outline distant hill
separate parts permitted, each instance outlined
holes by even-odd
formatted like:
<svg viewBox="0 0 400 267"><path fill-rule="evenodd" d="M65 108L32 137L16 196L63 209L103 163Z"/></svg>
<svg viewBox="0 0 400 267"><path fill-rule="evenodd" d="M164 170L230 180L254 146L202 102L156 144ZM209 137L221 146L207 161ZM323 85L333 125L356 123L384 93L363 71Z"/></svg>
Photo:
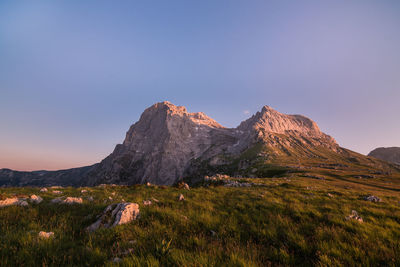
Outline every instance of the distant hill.
<svg viewBox="0 0 400 267"><path fill-rule="evenodd" d="M386 147L381 147L375 149L368 154L368 156L374 157L383 160L400 165L400 147L392 147L384 148Z"/></svg>
<svg viewBox="0 0 400 267"><path fill-rule="evenodd" d="M20 172L4 169L0 171L0 186L53 185L95 185L104 183L109 184L140 184L149 182L154 184L171 185L182 180L192 183L199 182L205 175L224 174L241 177L269 177L304 168L349 169L367 169L373 172L385 173L397 170L392 165L351 151L340 147L332 137L322 132L314 121L301 115L289 115L283 114L266 105L261 110L235 128L225 128L202 112L190 113L183 106L176 106L168 102L160 102L153 105L145 110L138 121L130 127L122 144L118 144L112 153L98 164L86 167L60 171Z"/></svg>

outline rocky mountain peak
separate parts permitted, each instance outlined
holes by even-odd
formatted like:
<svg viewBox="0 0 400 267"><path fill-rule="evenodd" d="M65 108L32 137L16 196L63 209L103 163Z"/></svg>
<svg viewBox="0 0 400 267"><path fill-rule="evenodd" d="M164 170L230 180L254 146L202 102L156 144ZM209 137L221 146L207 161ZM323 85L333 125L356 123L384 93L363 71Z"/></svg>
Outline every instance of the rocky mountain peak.
<svg viewBox="0 0 400 267"><path fill-rule="evenodd" d="M222 159L227 155L235 157L247 149L260 142L267 146L272 147L277 151L289 151L300 144L306 146L323 146L334 149L338 147L333 138L321 132L315 122L303 116L297 115L285 115L268 106L264 106L261 111L242 123L236 128L225 128L202 112L189 113L185 107L175 105L169 102L165 101L153 105L145 110L138 121L129 128L123 144L117 145L113 153L96 166L89 177L89 184L104 183L115 183L126 184L139 183L172 184L184 177L187 172L196 173L194 166L199 162L209 162L213 164L227 163Z"/></svg>

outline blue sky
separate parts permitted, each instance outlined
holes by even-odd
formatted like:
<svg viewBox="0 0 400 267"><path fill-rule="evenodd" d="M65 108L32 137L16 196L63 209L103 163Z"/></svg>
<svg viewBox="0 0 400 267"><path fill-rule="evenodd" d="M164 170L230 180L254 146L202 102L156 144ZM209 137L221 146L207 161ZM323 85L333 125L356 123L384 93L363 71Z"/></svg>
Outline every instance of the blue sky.
<svg viewBox="0 0 400 267"><path fill-rule="evenodd" d="M203 111L226 127L234 127L267 104L284 113L305 115L315 120L323 131L333 136L342 146L364 154L379 146L400 146L400 1L247 1L243 0L211 1L13 1L3 0L0 5L0 166L22 170L67 168L95 163L109 154L117 143L121 143L129 126L137 120L144 109L156 102L166 100L185 106L192 112Z"/></svg>

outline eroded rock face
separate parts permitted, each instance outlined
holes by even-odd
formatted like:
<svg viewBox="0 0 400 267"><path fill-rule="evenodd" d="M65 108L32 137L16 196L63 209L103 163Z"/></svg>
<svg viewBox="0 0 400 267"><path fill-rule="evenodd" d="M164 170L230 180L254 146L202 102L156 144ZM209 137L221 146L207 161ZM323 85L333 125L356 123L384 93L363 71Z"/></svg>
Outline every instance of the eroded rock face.
<svg viewBox="0 0 400 267"><path fill-rule="evenodd" d="M386 148L382 147L374 150L369 153L368 156L374 157L379 159L400 165L400 147L390 147Z"/></svg>
<svg viewBox="0 0 400 267"><path fill-rule="evenodd" d="M139 215L139 205L135 203L131 203L127 202L128 203L123 203L113 204L109 205L99 217L97 221L88 227L87 226L87 231L91 232L103 227L106 228L114 227L115 226L125 224L137 219Z"/></svg>

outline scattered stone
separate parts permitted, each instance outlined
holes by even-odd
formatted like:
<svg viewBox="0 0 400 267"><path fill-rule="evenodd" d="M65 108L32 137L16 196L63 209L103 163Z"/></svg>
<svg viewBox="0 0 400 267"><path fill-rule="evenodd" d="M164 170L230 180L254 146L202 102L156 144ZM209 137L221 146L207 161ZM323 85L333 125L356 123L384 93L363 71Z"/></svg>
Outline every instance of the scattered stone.
<svg viewBox="0 0 400 267"><path fill-rule="evenodd" d="M51 202L52 203L61 203L63 201L62 198L54 198L56 199L52 199Z"/></svg>
<svg viewBox="0 0 400 267"><path fill-rule="evenodd" d="M143 205L148 206L152 204L152 201L150 200L143 200Z"/></svg>
<svg viewBox="0 0 400 267"><path fill-rule="evenodd" d="M184 194L180 194L178 198L179 201L184 201L185 199L183 195Z"/></svg>
<svg viewBox="0 0 400 267"><path fill-rule="evenodd" d="M93 201L95 199L91 196L90 195L87 199L89 200L87 201Z"/></svg>
<svg viewBox="0 0 400 267"><path fill-rule="evenodd" d="M123 203L113 204L109 205L99 217L97 221L85 229L90 232L94 231L100 228L108 228L113 227L119 225L125 224L137 219L139 215L139 205L135 203L131 203L127 202L128 203Z"/></svg>
<svg viewBox="0 0 400 267"><path fill-rule="evenodd" d="M346 220L350 220L351 219L356 220L361 223L363 222L363 219L358 214L355 210L352 210L351 216L350 214L348 217L347 215Z"/></svg>
<svg viewBox="0 0 400 267"><path fill-rule="evenodd" d="M122 261L122 259L118 257L116 257L111 261L114 263L118 263Z"/></svg>
<svg viewBox="0 0 400 267"><path fill-rule="evenodd" d="M38 204L42 202L44 200L39 196L35 195L31 195L30 197L30 201L33 203Z"/></svg>
<svg viewBox="0 0 400 267"><path fill-rule="evenodd" d="M113 200L113 199L110 195L108 198L109 200Z"/></svg>
<svg viewBox="0 0 400 267"><path fill-rule="evenodd" d="M13 197L14 198L9 198L2 200L0 200L0 207L4 207L13 205L24 206L28 206L28 204L25 200L25 198L21 198Z"/></svg>
<svg viewBox="0 0 400 267"><path fill-rule="evenodd" d="M367 196L366 197L365 195L364 200L374 202L381 202L381 199L378 197L371 195Z"/></svg>
<svg viewBox="0 0 400 267"><path fill-rule="evenodd" d="M54 232L48 232L40 231L38 235L40 238L48 239L52 237L54 237Z"/></svg>
<svg viewBox="0 0 400 267"><path fill-rule="evenodd" d="M82 189L81 192L82 193L86 193L89 192L85 189Z"/></svg>
<svg viewBox="0 0 400 267"><path fill-rule="evenodd" d="M47 192L49 190L46 188L42 188L41 187L40 192Z"/></svg>
<svg viewBox="0 0 400 267"><path fill-rule="evenodd" d="M111 195L114 196L117 194L114 192L112 192Z"/></svg>
<svg viewBox="0 0 400 267"><path fill-rule="evenodd" d="M190 188L188 184L187 183L183 183L183 189L188 190L190 190Z"/></svg>
<svg viewBox="0 0 400 267"><path fill-rule="evenodd" d="M17 204L19 200L19 199L15 197L13 198L9 198L2 200L0 200L0 207L10 206L13 205L17 205Z"/></svg>
<svg viewBox="0 0 400 267"><path fill-rule="evenodd" d="M59 189L63 187L59 186L51 186L50 188L55 189Z"/></svg>
<svg viewBox="0 0 400 267"><path fill-rule="evenodd" d="M67 204L82 204L83 202L82 198L78 197L80 198L76 197L67 197L66 199L62 201L62 203Z"/></svg>
<svg viewBox="0 0 400 267"><path fill-rule="evenodd" d="M30 205L26 202L28 201L23 200L19 200L17 204L17 205L26 207L26 206Z"/></svg>
<svg viewBox="0 0 400 267"><path fill-rule="evenodd" d="M146 186L151 187L152 185L149 181L148 183L147 181Z"/></svg>
<svg viewBox="0 0 400 267"><path fill-rule="evenodd" d="M334 196L330 193L326 194L329 196L327 197L333 198Z"/></svg>
<svg viewBox="0 0 400 267"><path fill-rule="evenodd" d="M55 190L51 192L54 194L62 194L62 192L58 190Z"/></svg>

